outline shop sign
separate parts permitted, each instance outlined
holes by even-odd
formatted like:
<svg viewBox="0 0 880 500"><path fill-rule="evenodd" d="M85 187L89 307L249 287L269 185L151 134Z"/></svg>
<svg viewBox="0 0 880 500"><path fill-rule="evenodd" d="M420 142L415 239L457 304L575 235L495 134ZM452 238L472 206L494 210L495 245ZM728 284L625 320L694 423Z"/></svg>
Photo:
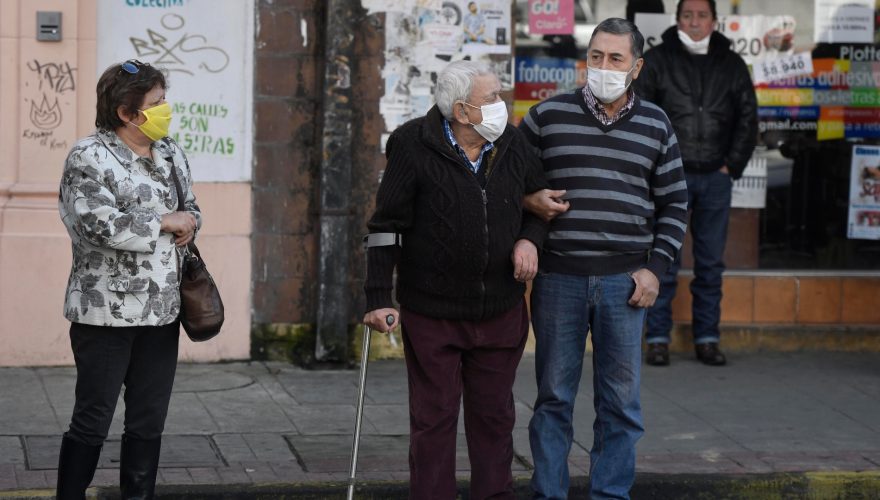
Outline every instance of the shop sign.
<svg viewBox="0 0 880 500"><path fill-rule="evenodd" d="M569 35L574 33L574 0L529 0L528 5L529 34L561 34Z"/></svg>
<svg viewBox="0 0 880 500"><path fill-rule="evenodd" d="M518 124L532 106L543 100L554 96L560 93L570 91L584 85L586 81L586 61L563 58L537 57L524 57L515 59L515 82L513 123Z"/></svg>

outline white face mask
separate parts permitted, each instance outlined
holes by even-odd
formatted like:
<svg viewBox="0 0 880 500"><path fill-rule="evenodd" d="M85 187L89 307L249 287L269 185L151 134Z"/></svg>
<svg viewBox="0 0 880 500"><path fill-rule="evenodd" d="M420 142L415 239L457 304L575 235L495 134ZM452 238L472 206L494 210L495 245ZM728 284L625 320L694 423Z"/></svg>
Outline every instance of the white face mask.
<svg viewBox="0 0 880 500"><path fill-rule="evenodd" d="M478 107L465 102L467 106L480 109L482 116L482 122L479 124L472 124L476 132L488 141L493 142L499 138L504 132L508 119L507 107L505 101L498 101L498 102Z"/></svg>
<svg viewBox="0 0 880 500"><path fill-rule="evenodd" d="M711 34L699 41L693 41L687 33L679 29L678 34L680 40L688 52L695 54L704 55L708 53L710 38L711 40Z"/></svg>
<svg viewBox="0 0 880 500"><path fill-rule="evenodd" d="M630 74L635 68L635 66L628 71L624 71L606 70L588 67L588 83L590 90L597 99L606 104L614 102L624 94L631 83Z"/></svg>

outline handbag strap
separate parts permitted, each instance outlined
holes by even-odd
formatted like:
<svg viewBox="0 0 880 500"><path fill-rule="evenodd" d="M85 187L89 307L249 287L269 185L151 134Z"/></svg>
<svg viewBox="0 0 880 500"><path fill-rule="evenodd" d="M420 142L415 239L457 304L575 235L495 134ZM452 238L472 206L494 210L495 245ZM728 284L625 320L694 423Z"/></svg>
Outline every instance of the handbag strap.
<svg viewBox="0 0 880 500"><path fill-rule="evenodd" d="M177 193L178 203L177 207L177 211L184 211L185 200L182 188L178 177L172 155L164 159L170 164L171 176ZM166 139L166 145L168 143Z"/></svg>

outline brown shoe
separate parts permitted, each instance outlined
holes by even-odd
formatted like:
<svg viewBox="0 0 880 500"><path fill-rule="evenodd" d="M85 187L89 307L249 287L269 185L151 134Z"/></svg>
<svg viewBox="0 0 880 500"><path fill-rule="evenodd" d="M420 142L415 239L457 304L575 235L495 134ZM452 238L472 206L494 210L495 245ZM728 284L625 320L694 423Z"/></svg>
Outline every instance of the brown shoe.
<svg viewBox="0 0 880 500"><path fill-rule="evenodd" d="M668 344L664 343L649 343L646 358L646 364L654 366L664 366L669 365L670 361L669 357Z"/></svg>
<svg viewBox="0 0 880 500"><path fill-rule="evenodd" d="M722 366L726 364L726 358L719 348L719 344L714 342L710 343L698 344L695 347L696 356L698 360L707 365L714 366Z"/></svg>

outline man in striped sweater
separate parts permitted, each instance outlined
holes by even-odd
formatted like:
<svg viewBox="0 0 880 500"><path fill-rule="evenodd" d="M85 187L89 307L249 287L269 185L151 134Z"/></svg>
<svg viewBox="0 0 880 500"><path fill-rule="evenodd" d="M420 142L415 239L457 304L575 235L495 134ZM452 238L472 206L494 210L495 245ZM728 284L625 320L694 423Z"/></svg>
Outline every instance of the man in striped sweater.
<svg viewBox="0 0 880 500"><path fill-rule="evenodd" d="M595 422L590 471L592 498L628 498L635 473L635 444L643 433L639 394L642 332L646 310L658 296L659 280L679 252L685 232L687 193L677 140L666 114L655 105L639 99L629 87L642 68L643 37L633 23L612 17L596 26L587 52L588 85L571 93L558 95L533 106L519 127L538 150L552 190L542 190L526 198L526 207L552 222L531 293L533 322L536 339L536 365L538 394L529 428L535 468L531 484L536 498L566 499L569 482L567 459L572 443L572 415L582 367L587 332L592 331Z"/></svg>

